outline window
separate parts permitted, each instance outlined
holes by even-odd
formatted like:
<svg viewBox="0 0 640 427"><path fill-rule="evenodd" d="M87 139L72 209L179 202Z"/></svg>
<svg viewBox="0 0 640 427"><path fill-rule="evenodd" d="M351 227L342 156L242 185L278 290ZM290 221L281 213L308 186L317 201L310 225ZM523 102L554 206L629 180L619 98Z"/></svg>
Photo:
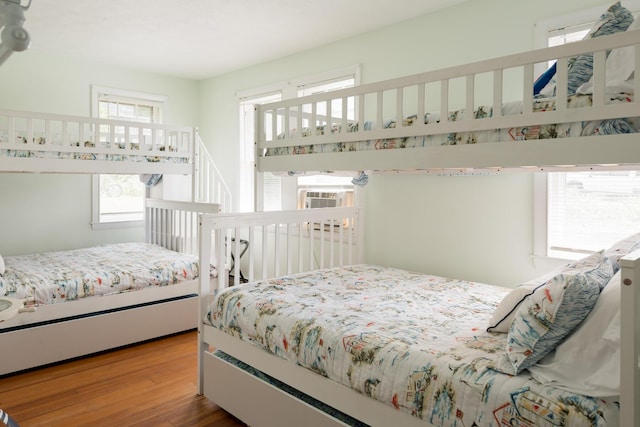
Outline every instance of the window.
<svg viewBox="0 0 640 427"><path fill-rule="evenodd" d="M615 242L633 233L640 231L640 171L612 170L614 171L558 172L537 174L534 181L534 246L534 251L537 256L571 259L577 259L588 253L607 248ZM591 10L588 15L581 13L569 17L555 18L552 26L547 24L539 27L544 28L544 45L553 46L581 40L587 33L595 21L588 22L583 19L587 16L591 19L602 11L595 12Z"/></svg>
<svg viewBox="0 0 640 427"><path fill-rule="evenodd" d="M254 122L253 109L255 105L296 97L304 96L356 86L359 76L358 67L351 67L347 69L339 70L312 77L284 83L268 88L251 91L240 96L240 124L241 128L240 183L242 189L239 210L250 211L254 209L253 191L245 191L245 189L254 188L254 146L253 142ZM350 176L328 176L324 175L292 177L263 173L256 189L258 193L257 209L266 211L273 210L305 208L305 194L310 191L320 191L344 194L348 197L340 198L346 205L353 204L353 185ZM347 106L349 119L355 119L355 106L353 100ZM326 105L318 104L317 111L318 115L326 114ZM341 113L342 103L336 102L332 107L332 111ZM268 126L272 121L266 120Z"/></svg>
<svg viewBox="0 0 640 427"><path fill-rule="evenodd" d="M144 217L144 199L146 195L146 190L138 175L125 175L106 174L92 176L92 224L93 228L108 227L137 226L142 224ZM147 123L162 123L162 110L167 98L161 96L94 86L92 92L94 115L102 119L110 119L131 121Z"/></svg>
<svg viewBox="0 0 640 427"><path fill-rule="evenodd" d="M640 171L599 171L593 172L547 173L547 256L562 258L577 258L594 251L605 249L615 242L633 233L640 231Z"/></svg>

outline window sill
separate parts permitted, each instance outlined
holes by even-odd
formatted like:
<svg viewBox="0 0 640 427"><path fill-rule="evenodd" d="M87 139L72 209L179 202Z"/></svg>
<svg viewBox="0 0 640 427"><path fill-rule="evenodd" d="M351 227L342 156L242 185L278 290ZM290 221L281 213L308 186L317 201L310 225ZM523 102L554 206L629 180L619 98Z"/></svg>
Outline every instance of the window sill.
<svg viewBox="0 0 640 427"><path fill-rule="evenodd" d="M92 230L122 229L120 228L135 228L144 226L144 220L136 220L134 221L124 221L102 222L97 222L91 223Z"/></svg>

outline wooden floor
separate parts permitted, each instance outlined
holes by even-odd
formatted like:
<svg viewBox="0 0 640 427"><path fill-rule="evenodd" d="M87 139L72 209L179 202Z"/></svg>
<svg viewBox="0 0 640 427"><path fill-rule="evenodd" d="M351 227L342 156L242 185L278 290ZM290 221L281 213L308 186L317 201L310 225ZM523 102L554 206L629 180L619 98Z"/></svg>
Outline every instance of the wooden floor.
<svg viewBox="0 0 640 427"><path fill-rule="evenodd" d="M40 426L199 426L228 427L245 425L203 397L196 395L197 334L193 331L82 359L0 379L0 408L9 414L21 427Z"/></svg>

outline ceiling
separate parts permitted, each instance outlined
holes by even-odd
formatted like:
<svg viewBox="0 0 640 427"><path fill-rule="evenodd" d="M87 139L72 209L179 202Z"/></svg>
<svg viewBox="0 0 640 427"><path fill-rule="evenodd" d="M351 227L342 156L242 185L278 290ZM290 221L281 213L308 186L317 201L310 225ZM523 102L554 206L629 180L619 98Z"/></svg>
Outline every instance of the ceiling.
<svg viewBox="0 0 640 427"><path fill-rule="evenodd" d="M433 11L461 3L466 0L191 0L33 0L25 13L26 21L24 25L32 37L31 50L74 57L84 60L199 80L285 56L409 19Z"/></svg>

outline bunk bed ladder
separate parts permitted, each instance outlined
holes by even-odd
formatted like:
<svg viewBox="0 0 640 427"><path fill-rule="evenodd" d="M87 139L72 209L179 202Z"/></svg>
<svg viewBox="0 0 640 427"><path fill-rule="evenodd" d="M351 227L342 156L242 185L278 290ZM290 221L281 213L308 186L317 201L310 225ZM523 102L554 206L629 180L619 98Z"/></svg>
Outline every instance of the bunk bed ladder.
<svg viewBox="0 0 640 427"><path fill-rule="evenodd" d="M220 212L230 212L232 209L232 204L231 193L221 174L199 135L197 128L195 134L195 157L194 155L195 168L193 176L194 200L192 201L211 203L218 203L220 207Z"/></svg>

